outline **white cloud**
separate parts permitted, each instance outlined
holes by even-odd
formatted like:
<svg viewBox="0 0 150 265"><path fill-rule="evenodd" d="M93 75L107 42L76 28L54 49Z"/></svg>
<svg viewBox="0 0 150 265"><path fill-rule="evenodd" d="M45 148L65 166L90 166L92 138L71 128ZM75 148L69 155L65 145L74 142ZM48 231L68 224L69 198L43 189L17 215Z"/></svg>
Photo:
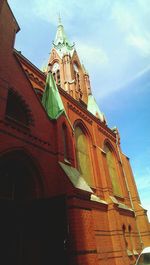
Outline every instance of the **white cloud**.
<svg viewBox="0 0 150 265"><path fill-rule="evenodd" d="M115 2L115 3L112 8L112 18L116 23L118 27L124 34L124 39L127 43L129 45L134 47L138 51L140 55L145 56L145 57L150 55L150 37L148 24L150 23L150 19L148 15L148 10L150 10L149 0L139 0L136 2L132 1L128 2L128 1L125 2L121 1Z"/></svg>
<svg viewBox="0 0 150 265"><path fill-rule="evenodd" d="M141 171L137 171L135 174L136 182L138 190L140 195L141 203L145 210L146 209L148 211L147 214L150 222L150 199L149 195L150 189L150 167L147 167L143 169L141 173Z"/></svg>
<svg viewBox="0 0 150 265"><path fill-rule="evenodd" d="M149 56L150 54L150 34L148 33L145 34L145 36L139 36L131 33L127 38L127 41L130 45L135 47L141 54L141 55L145 56Z"/></svg>
<svg viewBox="0 0 150 265"><path fill-rule="evenodd" d="M34 0L34 10L36 15L41 17L41 18L50 22L54 24L55 25L57 24L56 17L57 14L61 13L63 18L66 22L70 20L72 18L76 18L74 19L78 20L78 15L80 15L80 18L84 16L88 17L93 17L93 21L92 22L96 19L94 19L99 13L99 11L105 9L109 7L111 3L111 0L104 0L98 1L100 0L95 0L94 3L89 0L83 0L79 1L73 0L55 0L51 1L43 0Z"/></svg>
<svg viewBox="0 0 150 265"><path fill-rule="evenodd" d="M116 22L118 26L121 30L127 32L125 31L130 31L130 32L137 29L138 25L136 16L136 12L134 11L133 13L132 8L132 2L126 4L125 2L121 1L116 1L112 7L112 13L111 18Z"/></svg>
<svg viewBox="0 0 150 265"><path fill-rule="evenodd" d="M73 0L72 1L66 0L65 2L61 0L55 0L51 1L43 0L34 0L34 14L41 19L51 23L51 24L56 25L58 24L58 18L59 12L62 17L63 17L63 21L65 21L65 24L69 24L70 20L73 15L73 6L77 5L75 4L77 3Z"/></svg>
<svg viewBox="0 0 150 265"><path fill-rule="evenodd" d="M130 82L135 80L141 77L148 72L150 72L150 65L147 66L147 67L139 71L136 75L131 78L133 79L130 79Z"/></svg>
<svg viewBox="0 0 150 265"><path fill-rule="evenodd" d="M121 86L117 87L116 86L116 90L124 89L125 88L132 83L137 80L141 78L147 73L150 73L150 65L149 65L143 69L139 71L133 76L129 79L124 82ZM144 87L146 87L144 82L142 89L144 90Z"/></svg>
<svg viewBox="0 0 150 265"><path fill-rule="evenodd" d="M149 16L150 8L150 4L149 0L138 0L138 2L140 9L141 10L145 13L143 14L148 14Z"/></svg>
<svg viewBox="0 0 150 265"><path fill-rule="evenodd" d="M83 60L83 63L86 62L86 66L90 68L95 68L96 66L96 69L101 67L107 65L109 60L108 61L108 57L105 51L99 46L95 46L94 43L90 44L91 43L86 43L79 40L77 40L76 45L77 51L81 60Z"/></svg>
<svg viewBox="0 0 150 265"><path fill-rule="evenodd" d="M144 170L143 175L142 173L139 177L139 173L137 173L135 174L137 181L136 180L139 191L142 191L144 189L150 189L150 168L148 167L145 169Z"/></svg>

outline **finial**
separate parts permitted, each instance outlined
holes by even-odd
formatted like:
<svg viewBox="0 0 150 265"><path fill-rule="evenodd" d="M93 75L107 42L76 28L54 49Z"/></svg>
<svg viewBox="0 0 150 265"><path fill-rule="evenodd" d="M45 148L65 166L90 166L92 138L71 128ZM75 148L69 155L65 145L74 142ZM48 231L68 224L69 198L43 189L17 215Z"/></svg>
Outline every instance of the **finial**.
<svg viewBox="0 0 150 265"><path fill-rule="evenodd" d="M59 11L58 18L58 25L62 25L61 16Z"/></svg>

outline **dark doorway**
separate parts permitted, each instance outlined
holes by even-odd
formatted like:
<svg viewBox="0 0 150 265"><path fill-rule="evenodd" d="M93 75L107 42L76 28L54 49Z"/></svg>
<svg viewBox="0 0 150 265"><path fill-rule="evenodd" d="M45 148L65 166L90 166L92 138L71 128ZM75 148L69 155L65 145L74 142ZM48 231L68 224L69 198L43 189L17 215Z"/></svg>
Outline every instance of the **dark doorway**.
<svg viewBox="0 0 150 265"><path fill-rule="evenodd" d="M3 265L11 264L20 265L44 265L51 264L56 265L63 264L67 265L67 257L64 243L67 237L66 205L64 196L46 199L39 198L40 188L37 183L41 184L38 179L39 178L37 170L30 159L24 154L13 152L13 153L1 158L0 161L0 260Z"/></svg>

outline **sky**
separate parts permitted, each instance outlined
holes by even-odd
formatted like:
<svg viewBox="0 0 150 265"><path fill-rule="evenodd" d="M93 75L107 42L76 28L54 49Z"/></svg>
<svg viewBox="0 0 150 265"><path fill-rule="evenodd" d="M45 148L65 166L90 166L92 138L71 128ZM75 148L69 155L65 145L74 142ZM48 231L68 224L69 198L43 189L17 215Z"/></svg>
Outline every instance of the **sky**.
<svg viewBox="0 0 150 265"><path fill-rule="evenodd" d="M7 0L20 26L21 30L17 35L15 44L15 48L19 51L40 69L47 62L52 45L52 41L54 40L58 23L58 16L61 15L63 25L70 41L75 43L76 49L81 61L85 66L90 76L92 91L101 110L105 115L110 128L117 126L120 133L122 151L129 157L140 196L142 205L148 210L149 221L150 219L150 116L150 17L150 0L82 0L78 1L74 0Z"/></svg>

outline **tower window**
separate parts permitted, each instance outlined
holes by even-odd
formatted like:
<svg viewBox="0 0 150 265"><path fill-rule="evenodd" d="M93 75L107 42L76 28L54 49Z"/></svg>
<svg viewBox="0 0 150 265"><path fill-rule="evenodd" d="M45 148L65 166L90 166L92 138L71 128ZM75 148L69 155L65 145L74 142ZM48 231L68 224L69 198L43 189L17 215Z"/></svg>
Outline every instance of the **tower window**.
<svg viewBox="0 0 150 265"><path fill-rule="evenodd" d="M74 72L74 76L76 87L76 98L77 100L82 99L82 92L80 86L80 77L78 67L76 63L73 64Z"/></svg>
<svg viewBox="0 0 150 265"><path fill-rule="evenodd" d="M60 85L60 67L58 63L56 61L52 67L52 72L57 85Z"/></svg>
<svg viewBox="0 0 150 265"><path fill-rule="evenodd" d="M76 71L75 73L75 77L76 83L76 90L79 91L80 89L80 84L79 75Z"/></svg>
<svg viewBox="0 0 150 265"><path fill-rule="evenodd" d="M73 64L74 70L74 71L78 73L78 67L76 63Z"/></svg>
<svg viewBox="0 0 150 265"><path fill-rule="evenodd" d="M54 80L56 81L56 75L57 74L53 73Z"/></svg>
<svg viewBox="0 0 150 265"><path fill-rule="evenodd" d="M23 125L28 126L33 122L30 111L28 108L28 107L21 97L15 92L11 89L9 89L8 94L6 109L6 116L12 120L16 122L18 122Z"/></svg>
<svg viewBox="0 0 150 265"><path fill-rule="evenodd" d="M59 86L60 84L60 70L57 70L57 79L56 77L57 82L56 82Z"/></svg>
<svg viewBox="0 0 150 265"><path fill-rule="evenodd" d="M74 75L76 83L76 90L79 91L80 89L80 83L79 72L78 67L76 63L73 64L74 71Z"/></svg>

